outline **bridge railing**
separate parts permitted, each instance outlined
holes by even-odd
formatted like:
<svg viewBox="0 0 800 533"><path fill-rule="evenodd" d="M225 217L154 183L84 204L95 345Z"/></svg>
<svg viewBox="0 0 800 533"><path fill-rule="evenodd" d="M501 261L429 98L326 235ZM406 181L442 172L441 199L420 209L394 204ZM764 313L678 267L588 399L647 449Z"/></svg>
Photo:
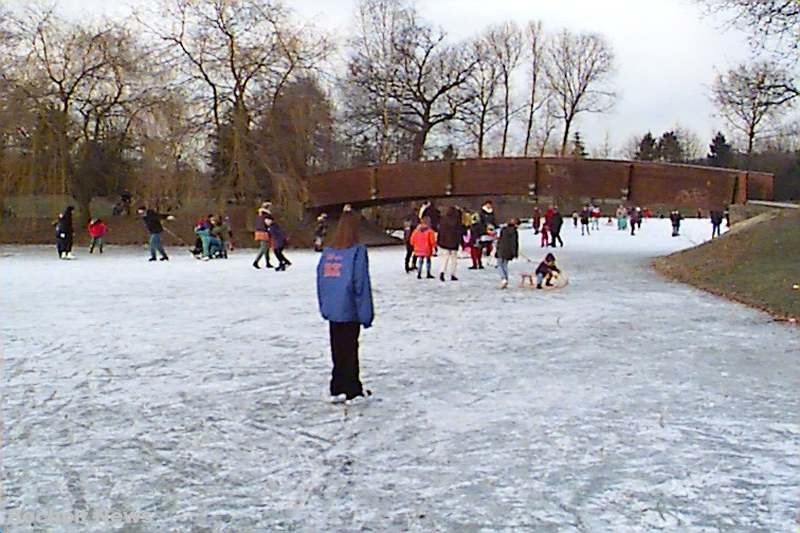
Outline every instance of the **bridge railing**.
<svg viewBox="0 0 800 533"><path fill-rule="evenodd" d="M494 158L439 161L408 162L335 171L311 176L306 179L309 197L309 208L319 208L351 203L362 206L383 204L421 198L512 195L534 198L613 198L639 205L671 205L677 207L711 209L734 203L742 203L749 199L769 200L773 198L773 175L767 173L699 166L632 161L562 158Z"/></svg>

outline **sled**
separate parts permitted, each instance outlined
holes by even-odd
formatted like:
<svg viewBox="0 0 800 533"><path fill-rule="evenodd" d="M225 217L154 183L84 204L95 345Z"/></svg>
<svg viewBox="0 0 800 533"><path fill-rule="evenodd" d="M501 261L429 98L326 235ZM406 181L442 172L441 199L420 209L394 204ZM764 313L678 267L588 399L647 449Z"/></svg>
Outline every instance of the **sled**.
<svg viewBox="0 0 800 533"><path fill-rule="evenodd" d="M563 288L567 286L569 282L569 278L564 274L556 274L551 281L552 285L550 286L543 284L541 290L554 290ZM536 272L531 273L520 273L521 278L520 287L530 288L535 289L536 285L535 281L536 277Z"/></svg>

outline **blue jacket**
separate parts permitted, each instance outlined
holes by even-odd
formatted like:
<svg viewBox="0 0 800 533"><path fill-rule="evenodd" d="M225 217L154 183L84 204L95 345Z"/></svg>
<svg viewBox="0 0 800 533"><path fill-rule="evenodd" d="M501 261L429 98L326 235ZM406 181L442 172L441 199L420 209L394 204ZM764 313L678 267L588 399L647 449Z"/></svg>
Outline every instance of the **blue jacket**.
<svg viewBox="0 0 800 533"><path fill-rule="evenodd" d="M346 249L324 248L317 269L317 291L320 311L323 318L333 322L359 322L366 328L371 327L374 317L367 251L365 245L356 245Z"/></svg>

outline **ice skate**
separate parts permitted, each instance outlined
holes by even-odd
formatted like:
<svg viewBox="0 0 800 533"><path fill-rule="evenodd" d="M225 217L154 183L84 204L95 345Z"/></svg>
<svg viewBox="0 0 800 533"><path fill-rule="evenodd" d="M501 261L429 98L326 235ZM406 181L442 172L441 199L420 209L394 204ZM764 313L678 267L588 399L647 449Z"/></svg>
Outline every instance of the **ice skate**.
<svg viewBox="0 0 800 533"><path fill-rule="evenodd" d="M500 288L502 289L506 289L508 285L508 280L504 279L502 280L501 281Z"/></svg>
<svg viewBox="0 0 800 533"><path fill-rule="evenodd" d="M444 273L440 273L439 278L441 282L445 282L445 277Z"/></svg>
<svg viewBox="0 0 800 533"><path fill-rule="evenodd" d="M342 404L346 402L347 401L346 394L342 393L343 394L333 395L329 397L329 402L333 404Z"/></svg>

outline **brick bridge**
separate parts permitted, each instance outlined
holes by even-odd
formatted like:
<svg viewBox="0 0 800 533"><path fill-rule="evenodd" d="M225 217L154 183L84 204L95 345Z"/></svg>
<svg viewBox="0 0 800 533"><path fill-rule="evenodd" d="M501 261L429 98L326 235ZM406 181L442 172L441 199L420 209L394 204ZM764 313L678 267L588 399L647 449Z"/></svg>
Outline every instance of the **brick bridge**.
<svg viewBox="0 0 800 533"><path fill-rule="evenodd" d="M648 162L545 157L541 158L501 158L440 161L407 162L334 171L307 177L308 209L319 210L350 203L357 207L387 204L426 198L499 196L523 196L542 203L594 199L601 202L614 203L622 201L641 206L689 209L719 209L730 204L739 204L751 200L772 200L774 175L766 173L700 166Z"/></svg>

